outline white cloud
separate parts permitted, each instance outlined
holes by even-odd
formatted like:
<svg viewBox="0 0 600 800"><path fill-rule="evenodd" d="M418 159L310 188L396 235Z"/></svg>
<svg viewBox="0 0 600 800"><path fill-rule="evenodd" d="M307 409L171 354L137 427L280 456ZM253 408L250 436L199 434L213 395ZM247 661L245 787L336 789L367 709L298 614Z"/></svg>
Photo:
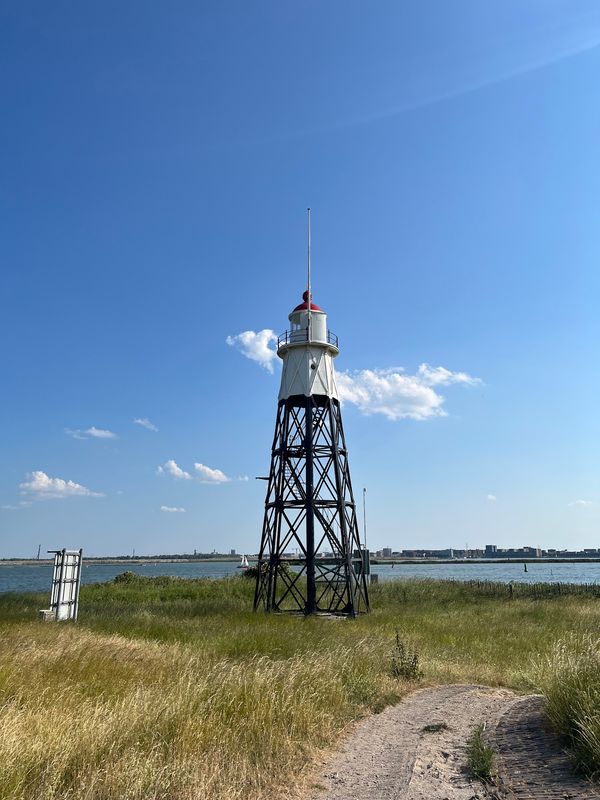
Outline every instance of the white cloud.
<svg viewBox="0 0 600 800"><path fill-rule="evenodd" d="M21 494L31 496L33 500L58 499L77 496L100 497L104 496L103 493L95 492L82 485L70 480L66 481L60 478L52 478L42 471L34 471L26 475L27 480L20 484Z"/></svg>
<svg viewBox="0 0 600 800"><path fill-rule="evenodd" d="M180 468L176 462L172 458L157 468L158 474L168 474L176 478L181 479L190 480L192 476L187 472Z"/></svg>
<svg viewBox="0 0 600 800"><path fill-rule="evenodd" d="M158 432L158 427L151 422L147 417L143 418L134 418L133 423L141 426L151 431Z"/></svg>
<svg viewBox="0 0 600 800"><path fill-rule="evenodd" d="M32 501L20 501L18 505L14 505L8 504L2 506L2 510L11 510L15 511L17 510L21 510L26 507L32 506Z"/></svg>
<svg viewBox="0 0 600 800"><path fill-rule="evenodd" d="M251 360L255 361L269 372L273 374L273 364L277 357L275 349L270 346L272 343L277 341L277 337L274 331L269 329L264 329L258 332L250 331L246 331L234 336L229 336L225 339L227 344L237 349L246 357Z"/></svg>
<svg viewBox="0 0 600 800"><path fill-rule="evenodd" d="M443 367L432 368L428 364L424 363L419 366L417 373L417 377L425 384L431 386L456 384L477 385L482 383L481 379L473 377L463 372L453 372Z"/></svg>
<svg viewBox="0 0 600 800"><path fill-rule="evenodd" d="M160 507L160 511L170 513L185 513L185 508L179 507L171 507L163 505Z"/></svg>
<svg viewBox="0 0 600 800"><path fill-rule="evenodd" d="M204 483L218 484L222 483L229 482L231 479L225 475L225 473L218 469L214 469L200 463L195 463L194 466L195 470L199 473L201 482Z"/></svg>
<svg viewBox="0 0 600 800"><path fill-rule="evenodd" d="M85 430L79 430L65 429L65 433L72 436L73 438L83 440L91 438L106 439L117 439L118 437L115 433L109 430L96 428L95 426L92 426Z"/></svg>
<svg viewBox="0 0 600 800"><path fill-rule="evenodd" d="M215 484L230 483L232 479L225 474L222 470L209 467L196 461L194 468L200 483ZM183 469L172 459L170 459L156 469L158 474L168 474L178 479L191 480L193 475ZM248 476L240 476L237 480L244 481L248 480Z"/></svg>
<svg viewBox="0 0 600 800"><path fill-rule="evenodd" d="M365 414L380 414L393 421L406 418L422 421L434 417L447 416L442 406L446 399L432 387L454 384L474 385L481 384L481 380L462 372L452 372L442 367L431 368L428 364L422 364L415 375L408 375L400 368L365 370L350 372L342 372L337 375L337 383L341 401L356 405Z"/></svg>
<svg viewBox="0 0 600 800"><path fill-rule="evenodd" d="M64 429L65 434L69 435L76 439L80 440L84 440L89 437L85 436L83 431L78 430L74 430L67 428Z"/></svg>
<svg viewBox="0 0 600 800"><path fill-rule="evenodd" d="M593 501L589 500L582 499L578 499L568 504L570 506L587 507L593 505Z"/></svg>
<svg viewBox="0 0 600 800"><path fill-rule="evenodd" d="M407 375L402 368L395 368L341 372L336 376L341 401L355 404L364 414L381 414L393 421L404 418L423 420L433 417L446 416L443 406L445 399L434 387L462 384L472 386L482 384L481 380L463 372L453 372L443 367L432 367L423 362L414 375ZM240 350L244 356L258 363L272 374L276 351L270 346L277 338L273 330L265 329L259 332L247 331L226 338L227 344Z"/></svg>
<svg viewBox="0 0 600 800"><path fill-rule="evenodd" d="M87 435L93 438L110 439L114 439L118 438L116 434L110 430L104 429L99 429L93 426L88 429L85 432Z"/></svg>
<svg viewBox="0 0 600 800"><path fill-rule="evenodd" d="M491 494L487 494L487 500L494 502L498 499L497 498L495 495Z"/></svg>
<svg viewBox="0 0 600 800"><path fill-rule="evenodd" d="M471 386L483 384L481 380L464 372L454 372L440 366L434 368L423 362L414 375L407 375L402 368L393 368L342 372L337 374L337 383L341 401L356 405L365 414L381 414L393 421L405 418L421 420L448 415L442 407L446 399L434 387L460 384ZM246 331L226 339L227 344L237 348L244 356L258 363L272 373L277 351L269 345L277 340L276 333L268 328L258 332Z"/></svg>

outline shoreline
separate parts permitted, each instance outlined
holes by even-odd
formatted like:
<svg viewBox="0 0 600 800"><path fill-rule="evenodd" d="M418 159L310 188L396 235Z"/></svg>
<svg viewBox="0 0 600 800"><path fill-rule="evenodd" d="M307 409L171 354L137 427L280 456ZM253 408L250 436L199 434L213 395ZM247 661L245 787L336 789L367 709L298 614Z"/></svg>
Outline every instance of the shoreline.
<svg viewBox="0 0 600 800"><path fill-rule="evenodd" d="M130 558L126 559L115 557L86 557L84 553L83 559L83 563L103 565L121 565L162 564L185 563L239 563L241 557L205 558L156 558L150 557ZM28 566L43 565L53 565L53 559L44 558L36 559L18 559L0 559L0 565Z"/></svg>
<svg viewBox="0 0 600 800"><path fill-rule="evenodd" d="M469 565L477 566L499 564L551 564L564 563L569 564L592 563L600 563L600 557L582 557L574 558L544 557L542 558L504 558L470 559L435 559L421 558L405 559L401 558L393 559L371 558L369 563L373 566L432 565ZM84 557L84 563L102 565L128 565L196 563L239 563L240 556L225 556L216 558L177 557L171 558L149 557L130 558L108 557L88 557ZM17 566L51 565L54 560L48 558L16 559L0 559L0 565ZM288 558L281 560L286 563L297 565L303 563L301 559ZM257 562L257 555L247 556L251 562ZM316 561L326 563L330 560L324 558Z"/></svg>

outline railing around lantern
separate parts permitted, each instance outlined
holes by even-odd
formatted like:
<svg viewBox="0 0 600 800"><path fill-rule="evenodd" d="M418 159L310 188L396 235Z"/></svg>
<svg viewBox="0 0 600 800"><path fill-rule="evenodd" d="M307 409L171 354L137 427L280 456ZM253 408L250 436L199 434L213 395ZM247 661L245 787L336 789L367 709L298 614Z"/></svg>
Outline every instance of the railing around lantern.
<svg viewBox="0 0 600 800"><path fill-rule="evenodd" d="M308 329L302 329L289 331L287 330L278 336L277 343L278 350L282 345L300 343L309 341L308 334ZM326 342L338 348L338 336L330 331L328 329ZM315 339L314 337L310 340L316 342L321 342L321 339Z"/></svg>

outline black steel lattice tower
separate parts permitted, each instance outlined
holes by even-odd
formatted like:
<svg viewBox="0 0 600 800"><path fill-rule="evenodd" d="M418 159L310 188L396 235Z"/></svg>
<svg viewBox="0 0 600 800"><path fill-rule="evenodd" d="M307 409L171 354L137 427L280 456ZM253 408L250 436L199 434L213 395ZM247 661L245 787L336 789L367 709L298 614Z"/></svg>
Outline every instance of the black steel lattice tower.
<svg viewBox="0 0 600 800"><path fill-rule="evenodd" d="M309 300L310 291L303 294L303 302L288 315L292 327L278 338L277 354L284 362L273 443L253 608L274 611L297 611L307 614L322 612L352 615L369 610L365 553L360 544L357 517L349 470L347 450L334 371L333 360L339 353L337 337L327 330L327 315ZM300 564L291 569L283 556L295 551Z"/></svg>

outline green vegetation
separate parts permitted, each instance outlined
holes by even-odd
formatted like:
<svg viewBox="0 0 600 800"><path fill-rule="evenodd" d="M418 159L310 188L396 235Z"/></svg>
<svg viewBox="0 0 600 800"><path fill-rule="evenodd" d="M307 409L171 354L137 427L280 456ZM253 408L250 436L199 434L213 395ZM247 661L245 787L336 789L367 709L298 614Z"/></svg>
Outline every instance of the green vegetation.
<svg viewBox="0 0 600 800"><path fill-rule="evenodd" d="M394 677L399 679L416 680L422 676L422 672L419 668L419 658L417 652L411 652L403 640L398 629L396 629L394 647L391 662L391 672Z"/></svg>
<svg viewBox="0 0 600 800"><path fill-rule="evenodd" d="M434 723L426 725L422 728L422 732L427 733L437 733L448 729L449 726L446 723L443 722L439 723Z"/></svg>
<svg viewBox="0 0 600 800"><path fill-rule="evenodd" d="M596 778L600 777L600 641L596 635L573 635L556 643L549 653L538 665L538 683L546 698L547 711L554 725L564 736L577 758L577 762L581 771Z"/></svg>
<svg viewBox="0 0 600 800"><path fill-rule="evenodd" d="M473 733L467 745L467 761L469 770L474 777L482 781L487 782L492 781L493 771L493 752L490 746L485 743L484 736L484 725L478 725Z"/></svg>
<svg viewBox="0 0 600 800"><path fill-rule="evenodd" d="M592 638L600 624L600 606L594 588L529 589L515 585L511 594L503 584L420 581L397 581L372 587L373 614L354 620L257 614L250 611L254 583L239 576L221 581L129 577L113 583L82 587L79 624L43 624L36 620L37 609L47 604L47 595L24 594L0 595L0 797L92 800L158 798L165 800L295 797L310 777L308 767L317 750L330 745L350 721L400 699L412 686L439 683L472 682L530 690L542 686L557 709L564 708L565 730L573 736L572 700L593 684L592 707L600 687L600 666ZM577 662L568 660L569 646L559 644L573 637L588 644L589 665L577 672ZM576 689L562 700L551 692L554 669L563 671L556 679L557 692L568 672ZM596 734L588 752L600 764L600 739Z"/></svg>

